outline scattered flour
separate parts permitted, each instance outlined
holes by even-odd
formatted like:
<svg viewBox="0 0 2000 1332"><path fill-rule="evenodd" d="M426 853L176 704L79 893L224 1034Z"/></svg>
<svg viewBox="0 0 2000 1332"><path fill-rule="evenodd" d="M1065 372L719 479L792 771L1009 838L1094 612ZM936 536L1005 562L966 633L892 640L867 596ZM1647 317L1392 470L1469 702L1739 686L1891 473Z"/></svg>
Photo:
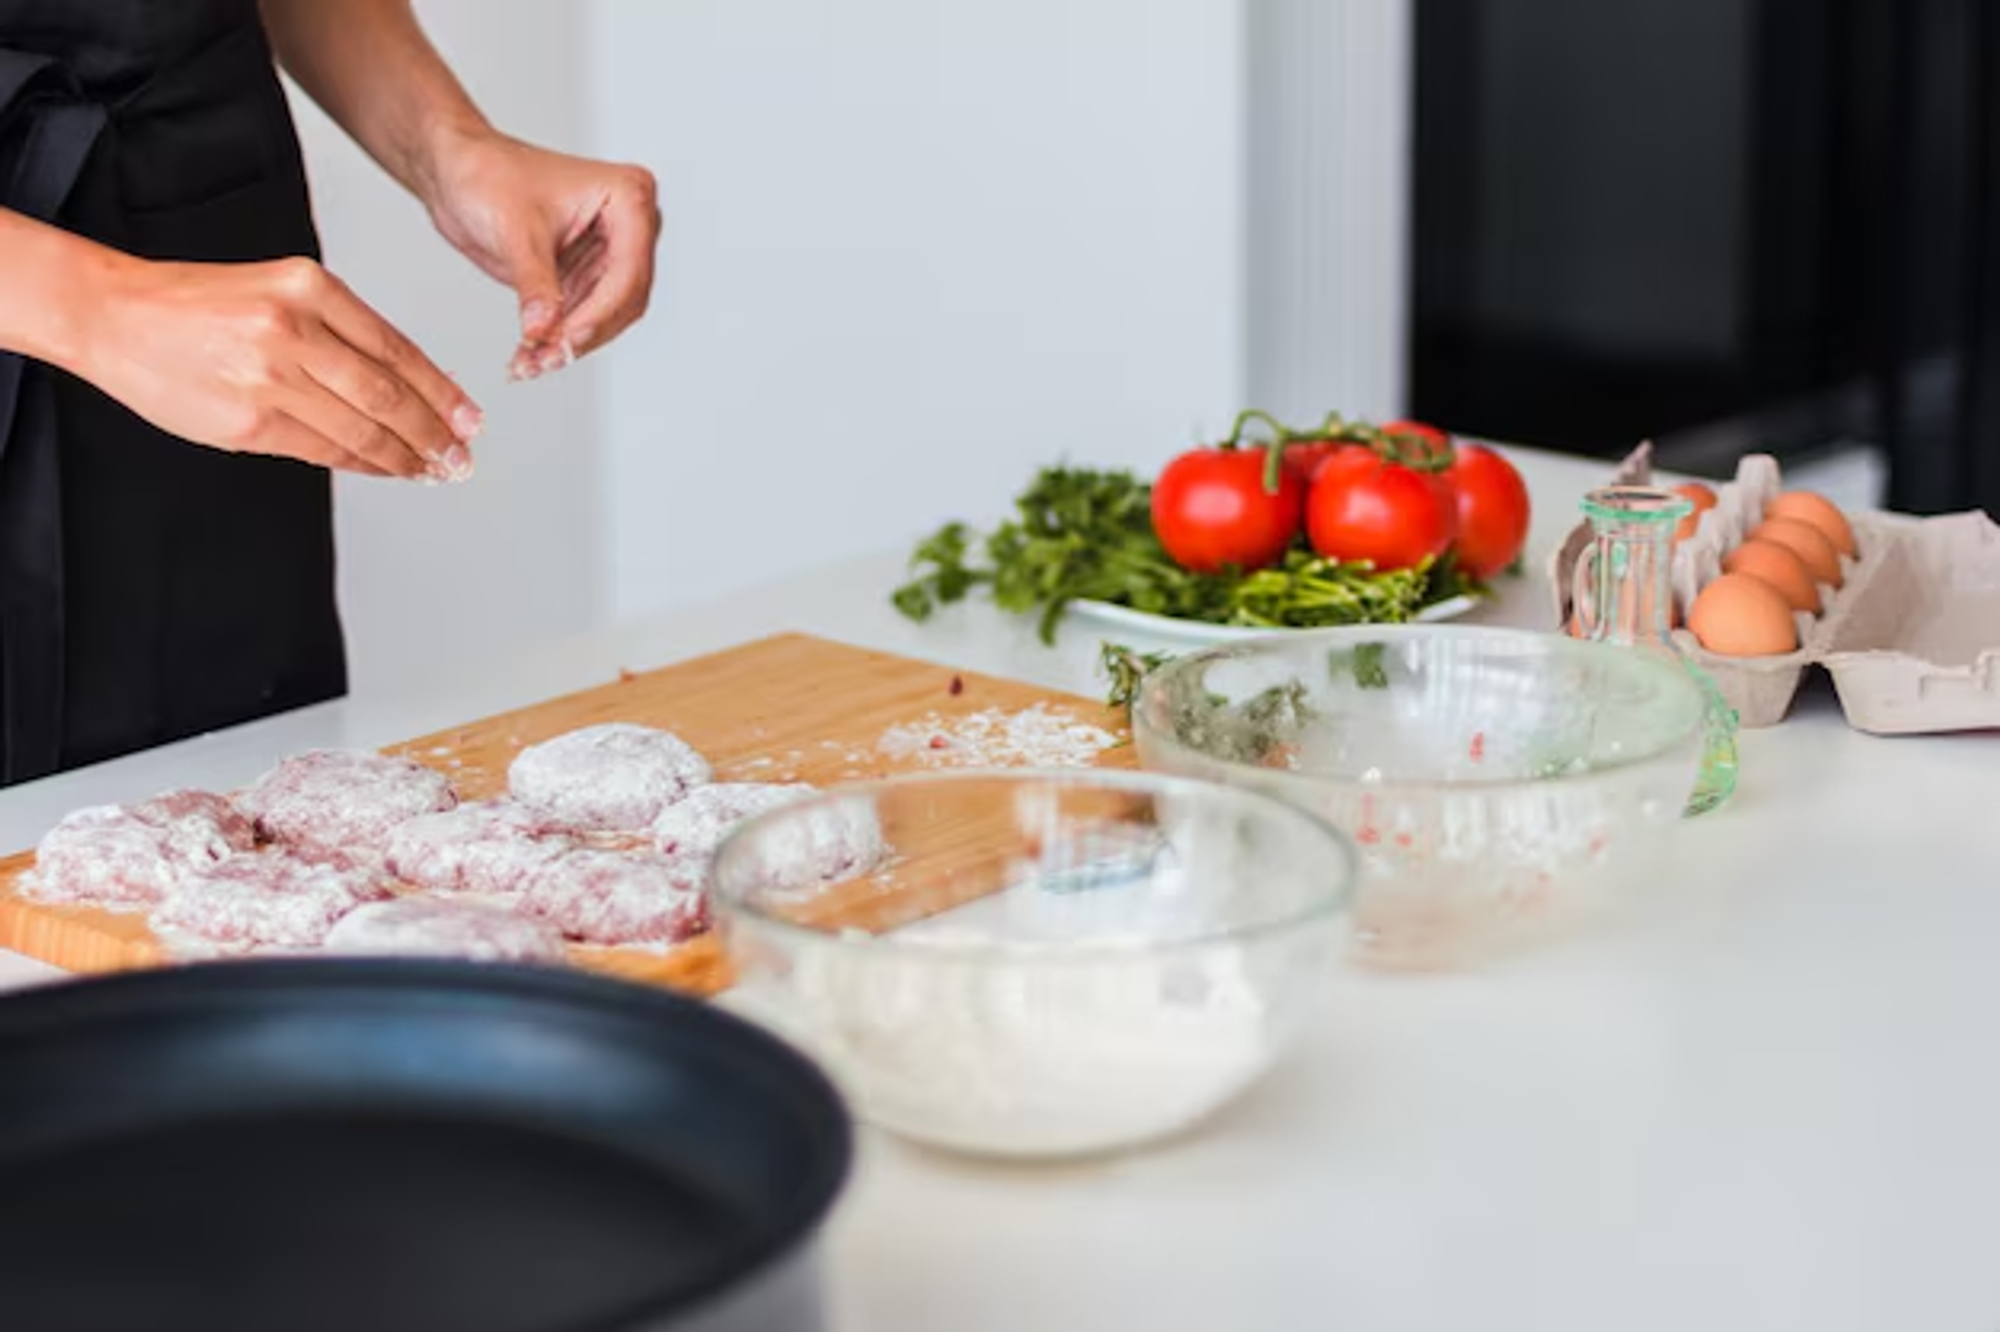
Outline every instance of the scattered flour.
<svg viewBox="0 0 2000 1332"><path fill-rule="evenodd" d="M1014 713L995 708L949 719L935 712L917 721L890 727L876 744L879 751L892 758L915 759L927 768L1030 766L1034 767L1089 766L1099 753L1118 744L1118 737L1101 728L1039 703Z"/></svg>

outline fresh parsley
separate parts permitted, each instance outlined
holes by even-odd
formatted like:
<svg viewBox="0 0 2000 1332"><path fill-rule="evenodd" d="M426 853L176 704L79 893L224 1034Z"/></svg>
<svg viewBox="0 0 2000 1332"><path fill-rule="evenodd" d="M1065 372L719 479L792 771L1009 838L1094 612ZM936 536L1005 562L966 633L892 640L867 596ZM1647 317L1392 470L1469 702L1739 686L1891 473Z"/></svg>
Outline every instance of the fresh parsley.
<svg viewBox="0 0 2000 1332"><path fill-rule="evenodd" d="M1281 564L1247 573L1196 574L1171 560L1152 531L1150 486L1128 471L1054 467L1042 470L1015 502L1015 515L982 537L961 523L950 523L919 544L912 558L911 579L892 593L893 605L916 622L984 587L1003 611L1037 615L1041 640L1052 643L1065 609L1075 600L1090 599L1181 619L1259 628L1305 628L1407 621L1426 606L1460 595L1485 593L1484 587L1458 573L1448 560L1404 570L1379 572L1366 564L1325 560L1301 546L1287 553Z"/></svg>

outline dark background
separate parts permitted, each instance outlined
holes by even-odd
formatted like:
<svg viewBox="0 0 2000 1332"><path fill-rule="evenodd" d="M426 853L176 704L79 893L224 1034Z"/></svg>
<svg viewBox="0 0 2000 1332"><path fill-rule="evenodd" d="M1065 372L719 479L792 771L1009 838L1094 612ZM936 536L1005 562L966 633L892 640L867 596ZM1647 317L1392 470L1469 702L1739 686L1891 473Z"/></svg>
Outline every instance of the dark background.
<svg viewBox="0 0 2000 1332"><path fill-rule="evenodd" d="M1791 462L1855 441L1880 448L1889 466L1889 505L1922 513L1981 507L2000 515L2000 5L1981 0L1418 0L1411 403L1414 413L1458 431L1612 457L1651 437L1668 465L1721 475L1742 452L1765 447Z"/></svg>

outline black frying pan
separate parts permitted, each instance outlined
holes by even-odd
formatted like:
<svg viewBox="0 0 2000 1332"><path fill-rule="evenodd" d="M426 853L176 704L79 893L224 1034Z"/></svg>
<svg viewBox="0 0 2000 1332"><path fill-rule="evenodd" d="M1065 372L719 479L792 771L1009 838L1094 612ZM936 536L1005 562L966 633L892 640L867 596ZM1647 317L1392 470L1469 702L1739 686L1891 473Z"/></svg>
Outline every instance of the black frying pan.
<svg viewBox="0 0 2000 1332"><path fill-rule="evenodd" d="M565 972L432 961L289 961L210 964L49 986L0 998L0 1328L63 1332L632 1332L819 1327L815 1239L850 1164L850 1123L832 1088L808 1062L756 1028L694 1000Z"/></svg>

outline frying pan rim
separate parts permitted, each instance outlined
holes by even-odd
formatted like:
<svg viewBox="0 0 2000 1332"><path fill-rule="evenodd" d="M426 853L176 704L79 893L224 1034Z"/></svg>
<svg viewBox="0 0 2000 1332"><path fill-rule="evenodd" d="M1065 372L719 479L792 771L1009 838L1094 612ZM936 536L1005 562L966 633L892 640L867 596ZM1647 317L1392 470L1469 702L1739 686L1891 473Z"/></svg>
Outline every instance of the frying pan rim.
<svg viewBox="0 0 2000 1332"><path fill-rule="evenodd" d="M722 1008L672 991L556 967L387 956L372 958L273 958L229 959L60 980L0 995L0 1052L13 1039L42 1032L51 1025L159 1011L156 1003L230 996L241 1000L257 994L403 990L546 1000L642 1017L648 1012L683 1023L703 1023L742 1047L760 1066L795 1084L806 1107L801 1120L815 1130L817 1165L785 1207L739 1243L718 1248L710 1273L666 1295L642 1301L571 1332L630 1332L659 1319L682 1315L781 1267L810 1244L844 1191L854 1169L855 1131L851 1114L833 1082L809 1057L774 1034Z"/></svg>

